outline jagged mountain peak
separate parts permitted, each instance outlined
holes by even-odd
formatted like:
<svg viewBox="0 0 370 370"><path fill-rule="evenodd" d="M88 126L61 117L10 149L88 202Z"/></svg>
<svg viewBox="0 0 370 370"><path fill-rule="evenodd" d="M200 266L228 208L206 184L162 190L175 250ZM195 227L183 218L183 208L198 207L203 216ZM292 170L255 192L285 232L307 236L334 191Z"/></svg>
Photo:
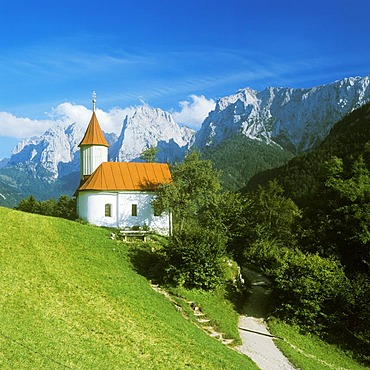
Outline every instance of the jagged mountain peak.
<svg viewBox="0 0 370 370"><path fill-rule="evenodd" d="M169 112L163 111L162 109L158 108L153 108L148 105L149 104L144 104L144 105L137 107L132 116L133 120L135 118L142 117L146 117L150 119L159 118L161 118L167 121L174 122L172 116Z"/></svg>
<svg viewBox="0 0 370 370"><path fill-rule="evenodd" d="M241 133L253 140L260 140L280 145L297 154L305 151L313 147L319 142L325 138L334 124L347 114L370 100L370 76L364 77L351 77L328 84L311 88L292 88L270 87L262 91L256 91L249 88L241 89L234 94L218 100L215 110L209 114L196 136L195 144L200 148L219 144L228 137Z"/></svg>
<svg viewBox="0 0 370 370"><path fill-rule="evenodd" d="M58 123L46 130L44 134L39 137L34 137L20 142L13 151L13 153L7 165L10 166L29 165L36 170L39 168L47 171L50 175L50 179L55 179L60 176L78 169L79 159L75 157L78 150L78 145L83 135L83 130L78 124L74 123L66 127Z"/></svg>
<svg viewBox="0 0 370 370"><path fill-rule="evenodd" d="M151 146L159 147L159 161L166 161L180 160L187 149L195 132L185 127L181 127L174 122L171 114L158 108L152 108L146 104L137 108L132 115L126 117L123 123L122 130L119 138L114 134L104 133L110 145L109 156L110 160L128 161L137 160L143 150ZM51 181L75 171L79 171L79 150L78 146L86 129L79 124L75 122L66 127L57 123L45 131L43 135L19 142L6 166L17 166L24 169L28 167L34 171L49 175Z"/></svg>
<svg viewBox="0 0 370 370"><path fill-rule="evenodd" d="M159 148L158 157L159 161L171 161L180 159L189 146L189 143L194 135L194 131L185 127L181 127L175 123L171 114L158 108L153 108L146 104L137 108L131 116L126 116L121 133L116 144L112 149L110 155L110 159L116 161L129 161L138 160L142 151L151 146Z"/></svg>
<svg viewBox="0 0 370 370"><path fill-rule="evenodd" d="M219 99L216 103L215 111L222 111L224 110L232 104L234 104L238 102L239 101L244 103L244 105L252 104L256 102L257 96L257 91L254 90L250 88L245 88L237 91L237 93Z"/></svg>
<svg viewBox="0 0 370 370"><path fill-rule="evenodd" d="M338 122L342 117L370 100L370 77L351 77L325 85L308 88L269 87L261 91L248 88L239 89L236 93L219 99L214 110L210 112L197 133L186 127L180 127L174 120L171 114L159 108L153 108L145 103L124 119L119 139L115 134L105 134L110 146L108 159L118 161L131 161L138 160L142 151L151 146L158 147L158 161L163 162L180 161L191 146L195 145L202 151L207 147L215 147L227 139L240 134L254 143L250 146L261 148L265 145L276 145L276 152L282 148L296 154L312 148L326 137L334 123ZM10 162L2 162L1 166L18 166L20 170L40 173L43 178L49 176L50 181L79 170L79 154L78 145L84 134L86 126L74 123L66 127L56 124L40 136L21 141L14 150ZM235 157L236 162L240 159Z"/></svg>

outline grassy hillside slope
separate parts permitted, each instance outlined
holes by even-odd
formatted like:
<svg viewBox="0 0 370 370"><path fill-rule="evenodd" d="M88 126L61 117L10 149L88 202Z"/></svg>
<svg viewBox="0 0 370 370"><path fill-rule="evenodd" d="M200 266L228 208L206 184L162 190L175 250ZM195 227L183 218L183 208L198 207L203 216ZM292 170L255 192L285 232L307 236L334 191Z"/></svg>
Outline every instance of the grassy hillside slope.
<svg viewBox="0 0 370 370"><path fill-rule="evenodd" d="M180 312L161 295L152 290L147 281L132 269L124 243L110 240L106 230L59 219L24 213L0 207L0 365L0 369L166 369L170 368L179 369L187 368L198 369L255 369L254 364L247 358L227 348L201 331L182 317Z"/></svg>

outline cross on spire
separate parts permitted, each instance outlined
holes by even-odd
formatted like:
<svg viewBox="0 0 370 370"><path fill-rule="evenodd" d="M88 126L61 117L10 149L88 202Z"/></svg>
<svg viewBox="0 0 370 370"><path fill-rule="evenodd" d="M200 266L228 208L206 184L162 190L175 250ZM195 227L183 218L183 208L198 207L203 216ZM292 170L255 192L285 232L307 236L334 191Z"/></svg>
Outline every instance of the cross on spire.
<svg viewBox="0 0 370 370"><path fill-rule="evenodd" d="M93 110L95 113L96 107L96 93L97 92L93 91L92 96Z"/></svg>

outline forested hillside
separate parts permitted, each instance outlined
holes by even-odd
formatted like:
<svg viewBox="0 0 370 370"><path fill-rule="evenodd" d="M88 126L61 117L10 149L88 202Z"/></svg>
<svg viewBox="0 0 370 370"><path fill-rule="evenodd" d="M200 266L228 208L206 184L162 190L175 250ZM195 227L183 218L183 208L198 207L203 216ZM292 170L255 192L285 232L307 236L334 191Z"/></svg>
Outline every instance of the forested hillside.
<svg viewBox="0 0 370 370"><path fill-rule="evenodd" d="M370 104L367 104L362 107L349 114L334 126L325 140L316 149L301 156L296 157L292 159L284 166L259 173L252 178L244 190L251 190L256 189L259 185L263 185L275 178L283 187L286 195L290 197L300 205L304 205L310 202L310 198L317 190L322 179L325 178L327 172L326 163L333 155L343 159L345 168L347 171L354 158L357 158L360 154L366 157L370 156L370 148L367 146L370 141Z"/></svg>
<svg viewBox="0 0 370 370"><path fill-rule="evenodd" d="M224 188L231 190L236 190L245 187L251 177L256 174L262 171L278 167L286 163L289 159L293 158L293 154L272 142L269 146L265 141L247 138L245 135L239 134L226 139L216 146L206 147L202 150L203 158L212 160L216 168L222 170L221 178Z"/></svg>
<svg viewBox="0 0 370 370"><path fill-rule="evenodd" d="M294 158L285 166L256 175L245 190L245 195L250 202L247 206L249 217L242 239L246 240L246 247L243 252L248 261L260 265L272 278L275 284L274 291L277 304L275 313L304 327L327 334L353 347L363 360L369 361L370 327L370 170L370 105L368 104L350 114L333 127L327 139L316 149L300 157Z"/></svg>

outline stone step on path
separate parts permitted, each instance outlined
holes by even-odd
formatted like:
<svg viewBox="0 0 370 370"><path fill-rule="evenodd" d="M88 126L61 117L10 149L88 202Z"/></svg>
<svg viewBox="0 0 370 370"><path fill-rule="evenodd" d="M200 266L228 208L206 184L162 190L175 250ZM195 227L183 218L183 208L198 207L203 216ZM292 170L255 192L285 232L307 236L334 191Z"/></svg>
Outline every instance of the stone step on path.
<svg viewBox="0 0 370 370"><path fill-rule="evenodd" d="M205 333L221 342L223 344L229 346L234 342L234 339L223 338L224 334L216 330L213 326L208 325L206 326L200 326ZM192 310L193 314L197 319L198 324L208 324L212 321L208 319L207 319L202 311L200 307L196 306L194 302L190 301L188 302L187 302Z"/></svg>
<svg viewBox="0 0 370 370"><path fill-rule="evenodd" d="M230 346L234 341L234 339L223 338L223 334L214 329L212 326L203 326L203 324L209 324L210 320L206 318L200 307L196 306L194 302L188 300L187 303L192 310L192 312L196 320L198 328L202 329L206 334L220 341L223 345ZM151 284L152 289L161 294L169 300L182 314L186 319L190 319L186 314L183 309L169 293L164 290L157 284Z"/></svg>
<svg viewBox="0 0 370 370"><path fill-rule="evenodd" d="M197 321L202 324L203 323L207 323L211 321L212 320L206 319L198 319Z"/></svg>

